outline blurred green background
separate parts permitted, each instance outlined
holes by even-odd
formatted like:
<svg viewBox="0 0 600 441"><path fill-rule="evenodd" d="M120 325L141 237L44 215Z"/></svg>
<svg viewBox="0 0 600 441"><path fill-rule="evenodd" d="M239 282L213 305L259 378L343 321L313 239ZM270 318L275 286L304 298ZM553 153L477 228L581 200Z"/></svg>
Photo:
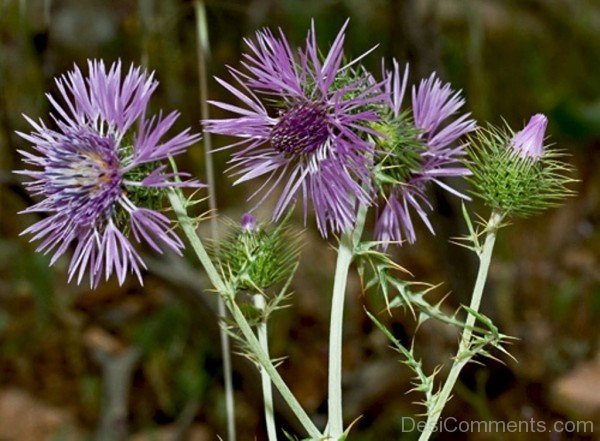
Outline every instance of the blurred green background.
<svg viewBox="0 0 600 441"><path fill-rule="evenodd" d="M181 110L178 126L201 130L198 79L197 34L193 2L168 0L108 1L74 0L0 0L0 440L120 439L145 440L212 440L225 433L220 358L214 300L195 261L149 255L151 264L142 289L133 278L120 288L113 280L94 291L66 283L66 258L51 267L19 233L36 219L15 214L32 202L11 170L21 167L16 149L28 147L14 132L29 130L21 114L48 119L49 104L43 93L56 91L52 78L89 58L141 63L156 71L161 84L152 103L153 110ZM600 3L596 0L288 0L212 1L206 3L210 37L209 98L231 100L211 75L226 76L225 64L236 65L243 47L242 38L263 26L281 26L295 45L302 43L311 18L315 19L321 48L326 48L346 18L351 17L346 46L347 56L357 56L375 44L380 46L365 64L377 72L381 56L410 62L412 82L433 71L466 93L468 110L481 122L501 123L503 119L517 129L535 112L549 115L551 141L566 149L577 172L577 195L564 206L501 231L483 307L505 333L519 338L510 350L518 361L467 366L445 414L461 420L535 420L548 422L582 419L596 421L596 434L553 433L489 434L442 433L438 440L527 440L598 439L600 428L600 234L597 229L600 216ZM345 416L358 419L350 437L358 441L416 439L416 434L402 431L402 417L424 410L410 403L421 398L410 390L410 374L364 314L363 306L379 312L382 300L361 292L359 279L352 276L346 312L344 358ZM336 254L308 223L292 307L277 313L271 325L272 354L288 357L279 370L319 425L325 422L328 302ZM420 229L417 245L395 250L398 262L412 271L417 279L434 283L445 282L433 296L451 293L444 305L450 311L468 300L477 261L446 240L464 232L457 201L435 192L437 238ZM265 440L258 378L253 366L241 356L233 356L239 440ZM417 333L416 351L430 371L453 354L458 336L446 327L427 322ZM256 183L234 188L224 173L228 152L215 155L219 214L238 220ZM381 317L401 340L409 345L416 326L409 313ZM193 147L181 166L199 177L205 176L201 145ZM277 419L292 434L299 428L284 405L279 405ZM475 202L469 208L485 217L489 213ZM107 421L119 423L106 430Z"/></svg>

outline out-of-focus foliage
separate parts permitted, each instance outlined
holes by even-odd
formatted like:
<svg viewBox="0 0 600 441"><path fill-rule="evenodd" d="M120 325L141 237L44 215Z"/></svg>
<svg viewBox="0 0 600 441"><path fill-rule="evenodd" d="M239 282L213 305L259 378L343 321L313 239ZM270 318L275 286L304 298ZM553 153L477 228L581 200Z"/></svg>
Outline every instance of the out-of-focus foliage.
<svg viewBox="0 0 600 441"><path fill-rule="evenodd" d="M534 419L549 421L599 416L555 385L559 379L598 355L600 306L600 4L594 0L247 0L217 0L207 2L211 51L208 75L224 76L226 64L237 65L244 38L263 25L283 27L292 40L300 44L313 17L323 46L330 42L346 17L350 17L346 52L357 55L379 42L380 46L365 67L379 71L379 57L394 57L411 63L411 82L433 71L466 93L467 106L478 120L520 127L533 112L549 114L551 141L567 151L581 181L576 187L578 194L564 206L501 231L483 308L504 333L521 339L510 349L519 362L467 368L446 414L461 419ZM99 425L107 365L114 365L127 350L139 350L139 357L123 380L129 387L129 431L146 432L168 425L182 431L190 425L211 440L224 429L218 341L213 296L205 292L206 282L194 265L169 255L151 264L143 289L133 280L120 288L111 282L92 292L84 286L66 285L66 261L62 259L52 269L19 232L34 221L33 216L15 216L30 203L12 170L20 167L16 148L28 148L13 132L27 129L21 112L37 118L50 110L43 92L56 90L51 78L91 57L142 63L155 70L161 83L154 108L177 108L183 113L176 129L192 126L198 132L200 116L194 11L193 2L169 0L106 1L78 0L0 0L0 402L7 390L17 388L44 403L68 410L79 429L91 432ZM416 438L402 432L402 417L422 411L404 391L410 388L411 372L398 364L386 341L363 312L365 302L373 312L386 308L382 296L362 296L358 278L351 278L346 315L344 357L346 415L360 417L351 434L358 441ZM270 327L273 357L288 356L280 369L302 403L320 424L325 419L328 304L335 254L310 228L303 235L304 248L295 282L293 307L274 313ZM443 305L450 311L466 301L473 279L474 262L469 254L445 240L465 232L457 203L439 194L433 219L439 236L431 239L423 229L418 245L397 250L396 259L419 279L434 283L448 281L439 292L453 291ZM240 440L265 439L255 367L236 356L235 369ZM428 371L454 351L457 338L454 329L427 321L417 332L419 355ZM249 207L245 200L256 188L248 185L234 188L223 173L227 152L215 154L218 182L217 195L221 213L235 219ZM415 323L408 312L377 315L406 348ZM197 145L179 165L203 179L202 149ZM287 431L298 429L283 405L277 417ZM209 77L210 98L226 98L224 90ZM515 439L547 439L548 434L527 434ZM440 439L465 439L463 434L443 434ZM0 439L9 427L0 416ZM485 207L474 205L485 216Z"/></svg>

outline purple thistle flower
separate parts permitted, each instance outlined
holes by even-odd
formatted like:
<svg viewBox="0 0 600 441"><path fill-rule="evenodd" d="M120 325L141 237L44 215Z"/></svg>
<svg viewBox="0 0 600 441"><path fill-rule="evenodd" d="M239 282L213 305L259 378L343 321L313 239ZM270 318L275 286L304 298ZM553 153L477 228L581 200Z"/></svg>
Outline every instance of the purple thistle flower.
<svg viewBox="0 0 600 441"><path fill-rule="evenodd" d="M523 157L537 159L543 155L543 143L548 120L546 116L542 114L537 114L532 116L529 122L522 130L515 134L511 141L512 147Z"/></svg>
<svg viewBox="0 0 600 441"><path fill-rule="evenodd" d="M356 215L356 204L370 204L370 170L373 148L366 135L375 133L368 125L378 119L376 112L367 108L383 99L380 86L370 81L366 73L350 68L357 60L342 66L346 22L335 39L327 55L322 59L319 55L313 23L307 37L305 48L294 52L282 31L277 36L267 29L256 33L256 40L244 40L250 51L242 56L242 64L246 72L228 68L238 87L217 78L218 82L242 102L243 106L212 102L216 106L235 114L233 118L208 120L204 122L206 131L241 138L236 142L223 148L236 148L230 160L231 168L237 184L262 176L267 180L251 197L264 193L257 205L263 202L281 183L282 187L272 218L277 221L300 194L306 216L309 200L314 207L317 225L322 235L326 236L328 231L341 232L353 226ZM268 109L263 102L267 102L271 105Z"/></svg>
<svg viewBox="0 0 600 441"><path fill-rule="evenodd" d="M161 244L181 254L183 244L171 229L170 219L158 211L137 204L138 200L161 202L161 188L171 186L200 186L196 181L179 182L175 174L165 172L166 167L160 161L183 152L200 137L187 130L163 141L164 136L178 117L178 112L145 119L147 104L158 83L151 74L132 66L122 79L120 61L106 69L103 61L89 61L87 77L77 67L55 81L64 103L60 105L51 94L47 94L55 113L50 114L57 128L53 129L24 116L34 129L31 134L17 133L33 145L34 153L20 150L25 162L37 169L16 171L32 179L25 184L31 195L44 197L42 201L26 209L22 213L46 213L46 217L26 229L22 234L33 234L32 240L42 241L36 251L52 254L51 265L73 244L75 248L69 267L69 281L75 277L78 284L88 272L91 287L96 287L104 275L107 280L114 272L122 285L128 273L135 273L142 283L140 270L146 266L127 235L130 231L137 242L144 242L161 254Z"/></svg>
<svg viewBox="0 0 600 441"><path fill-rule="evenodd" d="M457 139L476 128L476 122L470 118L470 114L464 114L455 119L449 119L458 112L465 102L460 93L452 90L450 84L443 84L433 73L429 78L421 80L418 86L412 88L412 122L409 115L401 110L408 74L408 65L401 76L398 63L394 60L394 70L385 72L384 90L387 98L382 124L384 134L389 135L380 144L397 143L388 151L384 150L377 153L383 156L383 170L402 169L404 173L401 178L394 178L395 182L384 196L385 204L376 223L375 232L376 238L381 241L383 249L391 242L399 242L406 240L413 244L417 238L411 216L413 209L430 231L435 233L426 213L433 208L426 195L427 184L433 183L462 198L469 199L442 181L441 178L469 175L469 171L462 163L462 158L466 153L464 144L454 145Z"/></svg>

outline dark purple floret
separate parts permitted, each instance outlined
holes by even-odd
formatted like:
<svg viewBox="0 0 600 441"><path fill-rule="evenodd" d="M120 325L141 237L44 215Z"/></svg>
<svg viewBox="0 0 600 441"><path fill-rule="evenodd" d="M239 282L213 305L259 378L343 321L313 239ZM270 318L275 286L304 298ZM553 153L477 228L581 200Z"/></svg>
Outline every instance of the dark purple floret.
<svg viewBox="0 0 600 441"><path fill-rule="evenodd" d="M314 152L325 143L329 136L328 122L325 104L308 102L299 104L282 113L280 119L271 130L270 139L271 146L280 152L294 154L308 154Z"/></svg>

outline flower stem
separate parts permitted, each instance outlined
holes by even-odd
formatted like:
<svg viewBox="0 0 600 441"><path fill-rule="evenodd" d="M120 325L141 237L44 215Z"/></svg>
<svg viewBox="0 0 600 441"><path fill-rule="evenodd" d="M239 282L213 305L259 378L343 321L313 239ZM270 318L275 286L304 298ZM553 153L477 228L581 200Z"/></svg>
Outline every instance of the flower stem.
<svg viewBox="0 0 600 441"><path fill-rule="evenodd" d="M271 381L268 374L262 366L260 369L264 406L265 416L268 438L269 441L277 441L277 437L274 416L274 410ZM266 318L265 317L257 327L258 338L262 348L266 355L269 356L268 333ZM255 294L253 297L253 301L255 306L259 311L263 312L265 308L265 300L262 294Z"/></svg>
<svg viewBox="0 0 600 441"><path fill-rule="evenodd" d="M187 214L184 204L182 195L172 188L169 194L169 199L182 229L215 289L226 299L226 304L233 318L243 335L250 350L261 366L265 369L271 380L309 435L313 439L321 439L322 435L306 413L273 365L269 357L262 349L259 341L254 334L251 327L239 307L233 300L234 294L224 282L211 260L195 230L194 224Z"/></svg>
<svg viewBox="0 0 600 441"><path fill-rule="evenodd" d="M208 27L204 0L196 0L194 4L196 20L197 38L197 50L201 116L203 120L209 118L207 77L207 59L210 49L208 38ZM236 441L235 414L235 406L233 388L231 356L229 336L226 330L221 326L220 331L221 352L223 367L226 412L228 441ZM209 198L209 208L212 214L210 221L211 238L218 244L218 235L217 220L214 215L217 211L216 186L212 154L211 133L204 133L204 159ZM223 299L218 297L218 313L221 318L226 318L227 312Z"/></svg>
<svg viewBox="0 0 600 441"><path fill-rule="evenodd" d="M446 404L450 398L451 393L462 369L469 362L470 357L465 355L468 351L471 343L472 331L476 318L474 314L469 314L466 320L458 350L453 364L446 380L439 394L435 399L435 403L432 410L428 414L426 425L424 430L419 438L419 441L427 441L435 431L435 427ZM470 307L473 311L478 312L487 278L493 250L496 238L497 232L505 215L493 210L486 226L486 237L482 249L477 252L480 262L479 268L470 303Z"/></svg>
<svg viewBox="0 0 600 441"><path fill-rule="evenodd" d="M354 250L361 237L365 222L367 209L365 206L360 206L354 230L344 233L341 238L338 252L332 297L330 324L329 347L328 398L328 413L329 417L328 428L328 436L337 441L344 433L343 422L342 397L342 343L344 303L348 273L354 254Z"/></svg>
<svg viewBox="0 0 600 441"><path fill-rule="evenodd" d="M318 429L310 419L277 371L268 356L262 349L250 326L238 305L234 302L230 302L229 306L233 317L240 329L250 350L256 357L258 361L267 373L275 386L279 391L309 435L312 439L317 440L322 439L322 435Z"/></svg>

